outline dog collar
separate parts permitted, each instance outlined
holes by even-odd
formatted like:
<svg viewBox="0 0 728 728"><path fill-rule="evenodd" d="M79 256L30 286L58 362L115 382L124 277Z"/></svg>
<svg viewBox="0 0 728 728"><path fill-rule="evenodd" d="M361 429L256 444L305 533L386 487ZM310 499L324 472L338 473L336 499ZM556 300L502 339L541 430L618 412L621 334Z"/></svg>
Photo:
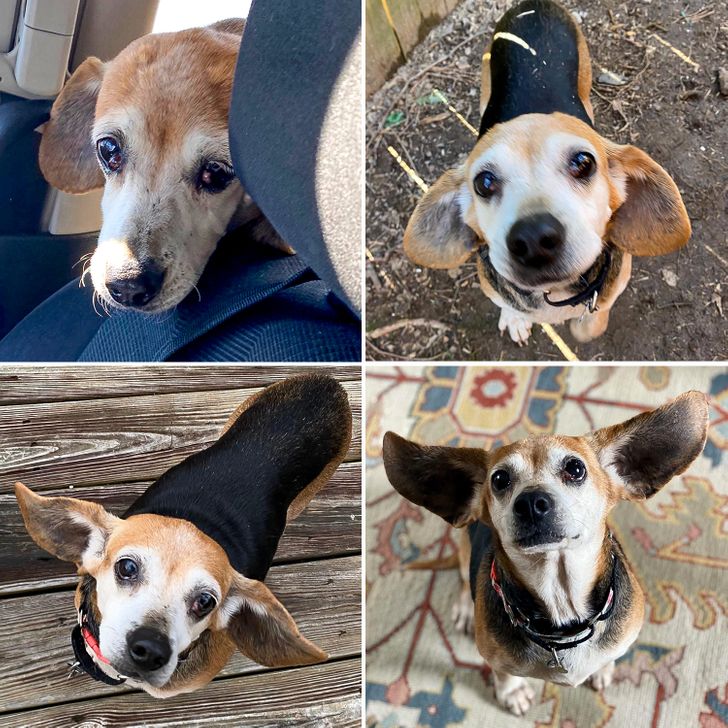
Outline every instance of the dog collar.
<svg viewBox="0 0 728 728"><path fill-rule="evenodd" d="M71 641L76 661L73 665L74 669L81 670L94 679L109 685L118 685L124 683L127 678L116 672L101 652L98 642L98 632L94 621L89 619L85 596L78 611L78 623L72 631ZM100 668L100 663L104 664L104 669Z"/></svg>
<svg viewBox="0 0 728 728"><path fill-rule="evenodd" d="M612 260L610 249L606 247L601 257L602 261L601 265L598 269L595 277L582 291L567 299L556 301L549 299L547 291L543 294L544 300L550 305L556 307L585 305L589 312L593 313L598 310L597 301L606 280L607 276ZM586 282L586 275L581 275L580 281ZM599 265L599 260L595 265Z"/></svg>
<svg viewBox="0 0 728 728"><path fill-rule="evenodd" d="M547 632L534 630L531 624L532 620L517 606L509 602L498 579L495 555L491 563L490 578L493 590L499 596L500 600L512 626L523 631L527 638L551 654L547 662L547 666L565 674L568 670L559 659L558 651L570 649L589 640L594 634L598 622L606 620L610 616L614 606L615 596L615 554L611 551L612 567L610 586L603 606L594 616L589 619L570 626L566 629L556 628Z"/></svg>

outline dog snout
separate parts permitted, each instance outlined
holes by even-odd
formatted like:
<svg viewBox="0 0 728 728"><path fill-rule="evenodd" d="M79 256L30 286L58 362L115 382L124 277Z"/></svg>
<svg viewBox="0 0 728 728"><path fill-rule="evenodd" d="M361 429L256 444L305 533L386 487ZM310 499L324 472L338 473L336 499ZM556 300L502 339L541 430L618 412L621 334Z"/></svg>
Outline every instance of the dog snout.
<svg viewBox="0 0 728 728"><path fill-rule="evenodd" d="M106 286L112 299L124 307L137 308L144 307L156 297L160 291L164 282L165 272L155 266L148 266L136 275L113 277L106 282Z"/></svg>
<svg viewBox="0 0 728 728"><path fill-rule="evenodd" d="M516 516L522 523L537 525L547 517L552 511L554 507L554 503L552 497L544 491L538 490L533 490L521 493L514 502L513 509Z"/></svg>
<svg viewBox="0 0 728 728"><path fill-rule="evenodd" d="M127 647L129 656L135 665L145 672L156 671L168 663L172 650L168 638L158 630L148 627L139 627L129 634L127 638Z"/></svg>
<svg viewBox="0 0 728 728"><path fill-rule="evenodd" d="M520 219L513 224L507 236L507 247L514 259L522 265L531 268L537 268L547 266L554 263L565 241L566 233L563 225L551 213L536 213Z"/></svg>

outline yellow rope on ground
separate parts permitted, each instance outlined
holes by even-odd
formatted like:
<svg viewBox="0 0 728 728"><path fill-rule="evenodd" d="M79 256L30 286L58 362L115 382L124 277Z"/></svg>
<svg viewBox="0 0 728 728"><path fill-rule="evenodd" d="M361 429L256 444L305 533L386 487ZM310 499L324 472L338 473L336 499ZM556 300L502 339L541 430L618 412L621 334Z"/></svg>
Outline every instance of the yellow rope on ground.
<svg viewBox="0 0 728 728"><path fill-rule="evenodd" d="M451 105L444 95L438 89L434 89L433 94L437 97L447 106L448 110L456 116L458 120L476 136L478 135L478 131Z"/></svg>
<svg viewBox="0 0 728 728"><path fill-rule="evenodd" d="M387 148L389 153L391 154L403 170L420 188L424 192L428 192L428 186L414 170L410 167L393 147L390 144Z"/></svg>

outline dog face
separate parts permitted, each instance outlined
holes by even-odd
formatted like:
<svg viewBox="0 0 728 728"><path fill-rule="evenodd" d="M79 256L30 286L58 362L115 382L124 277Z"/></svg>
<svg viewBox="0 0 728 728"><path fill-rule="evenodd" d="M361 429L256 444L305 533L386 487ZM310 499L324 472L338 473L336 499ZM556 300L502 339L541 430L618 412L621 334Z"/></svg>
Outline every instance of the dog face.
<svg viewBox="0 0 728 728"><path fill-rule="evenodd" d="M116 672L153 694L167 687L187 653L206 632L214 636L195 658L200 675L191 676L203 683L212 678L228 659L231 643L252 659L267 665L307 664L325 659L327 655L301 635L292 617L262 582L246 578L232 568L222 547L185 520L145 514L119 519L95 503L62 497L42 497L17 483L15 492L29 533L39 545L58 558L77 563L80 573L92 577L96 584L91 603L98 634L93 635L98 644L97 666L114 677ZM77 608L81 606L83 581L76 596Z"/></svg>
<svg viewBox="0 0 728 728"><path fill-rule="evenodd" d="M623 196L611 177L604 146L600 139L585 123L534 114L516 118L511 122L499 125L476 145L466 164L465 177L470 182L472 215L483 239L488 241L491 262L499 273L517 285L533 289L547 289L553 284L573 280L590 268L600 254L607 224Z"/></svg>
<svg viewBox="0 0 728 728"><path fill-rule="evenodd" d="M419 446L390 432L384 436L384 464L391 483L405 498L425 507L457 527L480 519L493 529L506 552L516 555L575 548L605 537L607 512L621 499L644 499L654 494L674 476L684 471L702 451L707 434L708 413L705 396L691 391L657 409L584 437L541 436L531 438L487 452L475 449Z"/></svg>
<svg viewBox="0 0 728 728"><path fill-rule="evenodd" d="M479 140L464 165L445 174L423 197L409 221L404 240L406 254L418 264L435 268L450 268L462 264L479 244L487 244L491 262L498 273L516 285L529 290L544 290L576 280L598 260L605 239L635 255L654 255L674 250L685 244L691 233L688 218L677 187L665 171L640 149L609 143L581 120L559 113L547 114L527 114L495 126Z"/></svg>
<svg viewBox="0 0 728 728"><path fill-rule="evenodd" d="M225 21L221 26L148 36L136 40L108 64L90 57L77 69L54 104L41 144L40 165L47 180L63 191L82 192L103 186L103 222L97 248L88 267L96 294L104 305L155 313L173 307L190 293L245 196L232 167L228 139L228 113L242 22Z"/></svg>

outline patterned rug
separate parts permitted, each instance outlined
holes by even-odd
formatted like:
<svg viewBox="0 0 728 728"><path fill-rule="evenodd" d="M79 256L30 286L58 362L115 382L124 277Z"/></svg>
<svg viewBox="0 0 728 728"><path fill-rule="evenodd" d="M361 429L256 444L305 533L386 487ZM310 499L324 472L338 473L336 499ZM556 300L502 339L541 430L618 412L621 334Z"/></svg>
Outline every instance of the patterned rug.
<svg viewBox="0 0 728 728"><path fill-rule="evenodd" d="M369 368L367 376L367 671L368 725L384 728L448 727L617 728L725 728L728 721L728 369L708 367L409 367ZM489 668L483 664L472 638L455 632L449 612L458 586L457 571L403 571L402 566L414 560L449 554L455 547L452 530L438 518L400 498L387 482L381 458L382 435L389 429L422 443L490 447L536 433L579 434L626 419L691 388L710 394L711 425L707 447L693 466L645 503L620 503L609 520L646 593L646 620L637 642L618 663L614 682L602 695L585 686L569 689L531 679L537 698L526 717L515 718L495 705Z"/></svg>

